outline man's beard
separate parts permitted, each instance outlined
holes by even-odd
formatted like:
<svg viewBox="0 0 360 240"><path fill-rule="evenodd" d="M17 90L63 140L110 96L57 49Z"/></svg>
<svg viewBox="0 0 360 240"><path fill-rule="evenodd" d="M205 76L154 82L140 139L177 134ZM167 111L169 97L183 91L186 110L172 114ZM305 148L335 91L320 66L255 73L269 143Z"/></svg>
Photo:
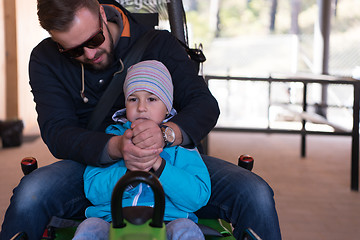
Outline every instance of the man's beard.
<svg viewBox="0 0 360 240"><path fill-rule="evenodd" d="M114 53L113 46L111 46L111 48L110 52L108 52L105 50L103 50L99 51L99 53L95 55L94 59L104 54L106 55L104 59L101 63L97 64L92 63L92 60L86 60L82 63L85 65L89 68L91 68L95 70L103 70L109 67L114 60Z"/></svg>

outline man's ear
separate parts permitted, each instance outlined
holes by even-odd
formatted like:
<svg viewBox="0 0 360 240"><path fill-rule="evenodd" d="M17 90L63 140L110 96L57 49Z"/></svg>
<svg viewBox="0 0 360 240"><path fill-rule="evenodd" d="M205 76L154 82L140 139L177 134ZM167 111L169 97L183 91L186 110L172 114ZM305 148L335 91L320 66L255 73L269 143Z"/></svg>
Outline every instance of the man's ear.
<svg viewBox="0 0 360 240"><path fill-rule="evenodd" d="M105 12L105 11L102 5L100 5L100 14L102 18L103 22L105 22L107 25L107 18Z"/></svg>

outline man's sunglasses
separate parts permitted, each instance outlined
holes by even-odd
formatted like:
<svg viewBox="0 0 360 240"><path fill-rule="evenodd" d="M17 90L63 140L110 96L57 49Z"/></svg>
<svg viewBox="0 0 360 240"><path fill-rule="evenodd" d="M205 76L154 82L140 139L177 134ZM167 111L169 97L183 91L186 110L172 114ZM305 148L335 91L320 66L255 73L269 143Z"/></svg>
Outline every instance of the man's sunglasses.
<svg viewBox="0 0 360 240"><path fill-rule="evenodd" d="M72 58L76 58L82 56L84 53L84 47L93 49L99 47L105 41L105 37L103 33L102 22L101 14L99 12L99 24L100 22L99 30L87 40L81 44L77 46L68 49L64 49L58 42L58 48L61 53L63 53Z"/></svg>

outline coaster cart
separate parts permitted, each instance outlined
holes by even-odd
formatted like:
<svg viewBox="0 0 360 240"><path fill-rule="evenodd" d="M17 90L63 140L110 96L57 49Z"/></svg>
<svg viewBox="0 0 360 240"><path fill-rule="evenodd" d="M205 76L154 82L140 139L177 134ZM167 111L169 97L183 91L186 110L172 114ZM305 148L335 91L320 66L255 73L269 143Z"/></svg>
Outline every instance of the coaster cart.
<svg viewBox="0 0 360 240"><path fill-rule="evenodd" d="M165 225L163 221L165 206L165 195L160 182L156 176L149 172L135 171L129 171L118 181L112 193L111 206L111 210L113 222L111 223L109 240L124 240L128 239L135 240L166 240L166 232ZM127 186L141 182L150 186L154 194L154 207L142 206L122 207L122 200L123 194ZM198 225L204 234L206 240L236 240L232 233L232 228L230 224L224 220L220 219L199 219ZM45 231L41 240L68 240L73 238L76 229L80 222L76 220L60 219L56 218L56 222L62 222L57 226L50 223ZM37 168L37 162L35 158L31 157L26 157L21 162L21 168L25 175L30 173ZM248 155L241 155L238 160L238 166L243 167L251 171L253 164L253 158ZM259 240L260 238L249 228L244 231L241 239L246 240ZM11 240L28 240L26 233L20 232L14 236Z"/></svg>

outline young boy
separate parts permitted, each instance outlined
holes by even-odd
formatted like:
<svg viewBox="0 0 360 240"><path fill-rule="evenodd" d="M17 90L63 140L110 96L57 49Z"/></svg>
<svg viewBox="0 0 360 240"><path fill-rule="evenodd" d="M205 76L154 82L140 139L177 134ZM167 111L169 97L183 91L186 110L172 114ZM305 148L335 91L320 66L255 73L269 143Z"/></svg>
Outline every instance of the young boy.
<svg viewBox="0 0 360 240"><path fill-rule="evenodd" d="M169 222L166 226L167 235L168 239L204 239L203 234L196 224L197 218L194 213L209 201L211 190L210 177L207 169L200 155L196 149L186 149L180 146L171 146L167 145L157 157L151 169L159 179L164 189L165 195L165 210L164 221ZM105 131L110 134L123 135L130 127L132 122L139 119L151 120L160 125L171 118L177 112L172 108L173 96L173 87L170 73L162 63L154 60L148 60L136 64L129 68L123 85L126 103L126 109L120 110L114 114L113 118L118 124L110 125ZM124 160L105 168L87 166L84 175L84 188L86 196L94 206L86 208L87 219L79 226L74 239L108 239L109 223L112 219L111 214L111 199L112 191L116 183L127 171ZM128 187L123 197L123 207L132 206L154 206L152 188L142 183L134 187Z"/></svg>

